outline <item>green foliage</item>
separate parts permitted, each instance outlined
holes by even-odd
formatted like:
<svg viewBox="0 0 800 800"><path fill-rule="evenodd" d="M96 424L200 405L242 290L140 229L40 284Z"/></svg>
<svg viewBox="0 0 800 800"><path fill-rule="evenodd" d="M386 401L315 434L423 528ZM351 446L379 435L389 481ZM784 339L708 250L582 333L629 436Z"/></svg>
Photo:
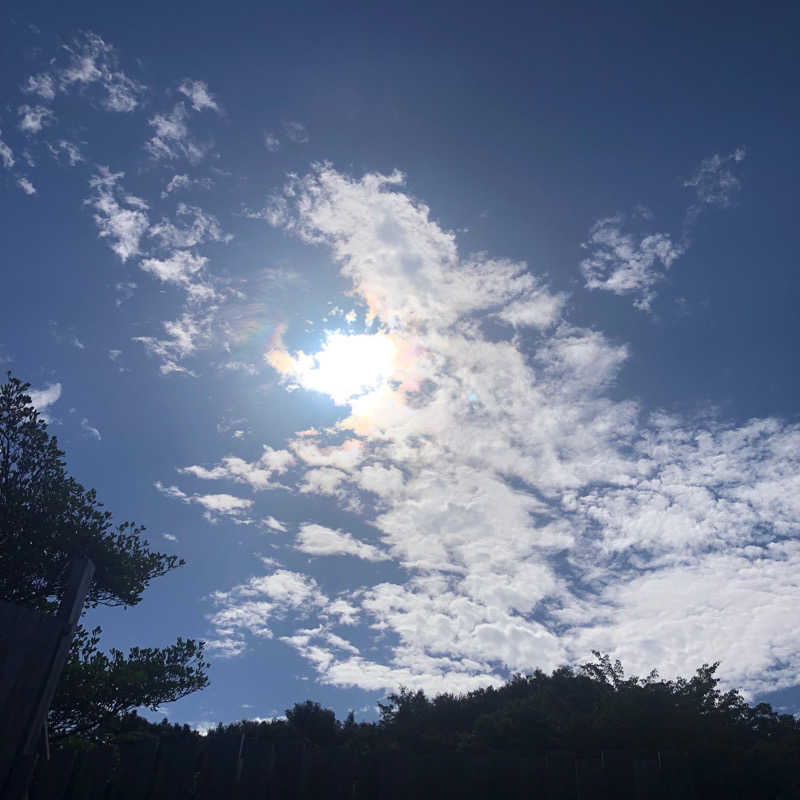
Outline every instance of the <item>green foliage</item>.
<svg viewBox="0 0 800 800"><path fill-rule="evenodd" d="M151 551L142 536L144 529L128 521L115 526L92 490L87 490L66 473L64 456L27 394L29 386L8 374L8 382L0 387L0 598L19 604L46 609L60 597L70 558L75 555L88 556L95 563L95 573L87 601L89 605L135 605L151 579L163 575L183 562L176 557Z"/></svg>
<svg viewBox="0 0 800 800"><path fill-rule="evenodd" d="M332 744L336 740L339 728L334 711L322 708L319 703L308 700L304 703L296 703L293 708L286 710L286 718L293 731L301 738L315 744L323 746Z"/></svg>
<svg viewBox="0 0 800 800"><path fill-rule="evenodd" d="M97 650L101 631L99 627L89 632L80 626L72 643L70 658L64 670L48 719L51 735L56 740L72 736L88 738L107 738L120 732L120 723L136 708L146 707L154 711L162 704L174 701L208 685L206 671L209 665L204 660L203 643L179 638L175 644L164 648L131 648L127 656L121 650L113 649L107 654Z"/></svg>
<svg viewBox="0 0 800 800"><path fill-rule="evenodd" d="M8 374L8 382L0 387L0 599L49 613L57 606L72 557L88 556L96 568L86 605L134 606L151 580L183 564L177 557L151 551L142 535L144 528L128 521L114 526L109 512L104 510L93 490L87 490L67 474L63 454L27 394L29 386ZM180 639L166 648L132 648L127 656L113 648L108 655L98 650L100 628L89 632L79 626L47 720L53 739L78 736L96 740L115 735L138 707L154 708L207 686L207 663L204 659L204 643Z"/></svg>

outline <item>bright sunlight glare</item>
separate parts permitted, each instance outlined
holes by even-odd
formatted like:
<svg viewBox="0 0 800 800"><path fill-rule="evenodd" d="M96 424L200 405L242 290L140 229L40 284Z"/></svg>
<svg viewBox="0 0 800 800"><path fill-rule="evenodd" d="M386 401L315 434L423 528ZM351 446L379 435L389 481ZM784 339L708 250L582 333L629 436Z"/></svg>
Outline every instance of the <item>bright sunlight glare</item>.
<svg viewBox="0 0 800 800"><path fill-rule="evenodd" d="M382 382L389 378L393 370L397 348L390 335L383 333L350 335L330 332L321 351L314 355L315 366L307 371L301 378L304 386L330 395L337 404L344 404L350 399L380 386Z"/></svg>

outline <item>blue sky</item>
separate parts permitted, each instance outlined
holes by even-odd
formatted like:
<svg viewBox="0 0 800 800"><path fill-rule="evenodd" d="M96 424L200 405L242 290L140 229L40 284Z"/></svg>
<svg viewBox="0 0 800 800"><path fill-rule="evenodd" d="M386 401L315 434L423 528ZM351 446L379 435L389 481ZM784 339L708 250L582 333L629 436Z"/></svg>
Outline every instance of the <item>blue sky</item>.
<svg viewBox="0 0 800 800"><path fill-rule="evenodd" d="M109 646L165 645L179 635L205 638L212 654L211 688L165 709L171 719L196 724L273 715L306 696L371 719L375 701L400 685L436 692L498 683L511 673L585 661L593 648L611 652L632 671L683 674L716 659L726 683L796 711L800 671L798 500L800 489L796 348L800 327L793 199L798 181L796 12L731 4L724 9L551 6L474 10L459 6L255 6L188 6L12 3L5 12L0 70L0 205L4 243L0 361L31 384L74 473L117 517L145 523L152 545L185 558L188 565L153 584L137 608L93 612Z"/></svg>

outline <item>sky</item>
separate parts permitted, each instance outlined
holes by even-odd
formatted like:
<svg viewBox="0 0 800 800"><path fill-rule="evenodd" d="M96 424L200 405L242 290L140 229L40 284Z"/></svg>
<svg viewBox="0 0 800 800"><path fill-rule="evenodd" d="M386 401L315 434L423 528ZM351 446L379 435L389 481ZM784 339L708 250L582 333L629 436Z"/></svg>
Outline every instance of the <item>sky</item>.
<svg viewBox="0 0 800 800"><path fill-rule="evenodd" d="M402 686L432 694L498 684L514 673L585 663L595 649L621 659L629 673L676 677L718 660L723 683L784 710L800 711L800 455L796 227L798 100L797 9L729 3L722 12L693 4L535 4L473 8L452 4L228 4L12 3L4 6L0 63L0 228L3 234L0 363L33 386L32 398L67 453L68 469L121 520L143 523L152 548L184 557L187 565L153 582L135 608L93 610L85 621L103 626L105 647L166 646L182 635L207 641L211 686L152 715L197 726L275 716L306 697L361 720L375 719L375 703Z"/></svg>

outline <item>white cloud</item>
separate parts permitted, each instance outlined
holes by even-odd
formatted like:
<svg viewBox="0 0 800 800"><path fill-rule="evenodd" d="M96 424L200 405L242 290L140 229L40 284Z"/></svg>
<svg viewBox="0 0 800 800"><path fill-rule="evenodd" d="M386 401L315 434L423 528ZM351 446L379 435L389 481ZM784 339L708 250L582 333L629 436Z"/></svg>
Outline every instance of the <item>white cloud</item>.
<svg viewBox="0 0 800 800"><path fill-rule="evenodd" d="M132 339L143 344L149 353L161 359L162 363L160 368L161 374L168 374L176 372L194 375L192 371L178 363L183 359L194 354L199 347L207 343L211 337L211 318L188 312L184 312L179 319L163 322L162 325L167 335L165 339L144 336L136 337Z"/></svg>
<svg viewBox="0 0 800 800"><path fill-rule="evenodd" d="M296 541L297 549L310 555L322 556L341 555L350 555L368 561L380 561L387 560L389 556L374 546L358 540L348 533L336 530L314 523L304 523L300 528Z"/></svg>
<svg viewBox="0 0 800 800"><path fill-rule="evenodd" d="M308 142L310 137L307 128L303 123L296 121L284 121L282 125L287 138L296 143L303 144Z"/></svg>
<svg viewBox="0 0 800 800"><path fill-rule="evenodd" d="M272 516L269 516L262 521L268 528L275 531L285 533L289 531L285 524L281 522Z"/></svg>
<svg viewBox="0 0 800 800"><path fill-rule="evenodd" d="M23 132L31 134L40 132L45 126L54 124L55 120L55 116L51 109L43 106L37 106L21 105L18 109L18 114L20 118L18 126Z"/></svg>
<svg viewBox="0 0 800 800"><path fill-rule="evenodd" d="M43 389L38 390L34 389L30 390L29 393L33 405L38 411L42 412L55 403L60 398L62 391L62 387L61 382L50 384Z"/></svg>
<svg viewBox="0 0 800 800"><path fill-rule="evenodd" d="M294 463L294 457L287 450L275 450L265 445L261 456L255 462L249 462L236 456L228 456L222 459L221 463L211 468L194 465L181 468L179 472L192 475L197 478L204 480L219 480L223 479L248 485L255 491L263 490L280 486L273 478L286 472Z"/></svg>
<svg viewBox="0 0 800 800"><path fill-rule="evenodd" d="M555 294L544 289L539 291L532 289L526 298L511 302L500 310L496 316L515 327L531 327L543 329L548 328L559 320L566 301L566 296L562 294Z"/></svg>
<svg viewBox="0 0 800 800"><path fill-rule="evenodd" d="M139 198L124 193L118 183L124 176L124 172L112 173L108 167L100 166L96 175L90 179L89 184L94 194L85 202L95 208L94 220L99 229L99 237L111 239L111 248L123 262L140 253L140 240L149 227L149 218L145 212L147 207Z"/></svg>
<svg viewBox="0 0 800 800"><path fill-rule="evenodd" d="M270 152L277 152L280 148L280 141L274 133L270 132L264 132L264 145L266 149Z"/></svg>
<svg viewBox="0 0 800 800"><path fill-rule="evenodd" d="M81 429L89 436L99 441L102 437L100 431L95 427L90 424L87 418L83 418L81 422Z"/></svg>
<svg viewBox="0 0 800 800"><path fill-rule="evenodd" d="M146 150L157 160L173 160L183 156L192 164L197 164L202 160L211 148L211 143L201 143L190 137L187 123L188 119L188 114L183 102L178 102L169 114L156 114L149 120L149 124L154 130L154 134L145 144Z"/></svg>
<svg viewBox="0 0 800 800"><path fill-rule="evenodd" d="M667 271L685 251L685 245L673 242L669 234L661 233L649 234L640 236L624 232L624 219L621 215L597 221L590 231L589 240L582 246L591 252L580 264L586 288L610 291L618 295L631 295L635 297L634 305L641 310L649 310L655 297L655 286L664 279Z"/></svg>
<svg viewBox="0 0 800 800"><path fill-rule="evenodd" d="M295 545L303 552L390 557L403 576L346 591L335 598L282 608L287 620L299 621L284 641L306 658L321 682L379 690L404 685L429 691L462 690L502 680L509 672L583 661L593 646L620 656L634 669L683 672L722 656L724 677L752 691L796 682L800 660L792 608L797 592L797 522L800 512L800 427L773 419L734 423L646 413L637 403L609 393L630 348L563 320L564 296L550 292L524 265L458 252L455 237L432 220L427 208L401 191L401 176L368 175L355 181L323 165L291 183L278 205L283 225L306 241L325 243L381 333L395 342L384 382L344 399L343 416L327 430L300 431L287 444L302 471L299 488L363 510L362 520L378 532L374 546L309 520L301 526ZM257 588L260 577L218 595L224 615L213 623L228 652L242 652L248 635L270 635L275 601ZM228 463L230 456L214 467L188 467L197 478L234 480L256 488L275 479L270 472L258 478L259 462ZM630 249L636 257L653 252L652 268L664 269L672 242L630 235ZM361 627L384 647L366 657L331 629L332 624ZM320 354L292 354L278 343L269 364L298 384L297 363ZM496 320L539 328L523 351L518 333ZM643 298L651 285L643 279L636 290ZM748 653L729 643L746 641Z"/></svg>
<svg viewBox="0 0 800 800"><path fill-rule="evenodd" d="M15 162L12 149L7 144L1 137L2 131L0 131L0 160L6 169L10 169L14 166Z"/></svg>
<svg viewBox="0 0 800 800"><path fill-rule="evenodd" d="M48 73L40 73L40 74L29 76L22 88L22 92L36 94L46 100L53 100L55 97L55 83L53 77Z"/></svg>
<svg viewBox="0 0 800 800"><path fill-rule="evenodd" d="M213 180L210 178L191 178L185 174L175 174L169 181L161 193L161 197L165 198L170 194L176 191L187 190L193 187L197 187L205 189L210 189L213 185Z"/></svg>
<svg viewBox="0 0 800 800"><path fill-rule="evenodd" d="M247 582L234 586L229 592L217 592L212 596L221 609L208 617L216 630L219 644L213 647L224 656L230 657L241 654L246 649L243 636L245 632L257 637L272 638L273 634L268 624L273 619L283 618L290 609L302 616L314 609L323 608L329 600L321 591L315 580L309 576L283 569L278 569L270 574L251 578Z"/></svg>
<svg viewBox="0 0 800 800"><path fill-rule="evenodd" d="M60 91L68 91L75 87L85 87L97 83L103 87L104 93L102 104L107 110L124 113L132 112L139 106L141 97L147 88L130 77L118 68L118 60L115 49L96 34L87 31L62 48L69 54L68 63L65 67L59 70L57 75Z"/></svg>
<svg viewBox="0 0 800 800"><path fill-rule="evenodd" d="M54 143L47 142L47 146L54 158L58 160L61 155L66 157L69 166L75 166L85 160L83 157L77 144L61 139Z"/></svg>
<svg viewBox="0 0 800 800"><path fill-rule="evenodd" d="M210 521L214 520L217 514L234 518L241 518L253 505L253 501L245 498L240 498L226 493L208 494L195 494L189 495L176 486L165 486L158 480L154 485L159 492L169 498L179 500L187 504L192 503L200 505L208 512Z"/></svg>
<svg viewBox="0 0 800 800"><path fill-rule="evenodd" d="M193 496L192 501L198 503L209 511L231 516L237 516L252 507L254 501L237 497L224 493L217 494L197 495Z"/></svg>
<svg viewBox="0 0 800 800"><path fill-rule="evenodd" d="M178 541L178 539L175 535L168 533L163 533L162 535L165 539L169 541L174 542Z"/></svg>
<svg viewBox="0 0 800 800"><path fill-rule="evenodd" d="M25 194L30 196L36 194L37 190L30 180L26 177L21 177L17 180L17 184L20 188Z"/></svg>
<svg viewBox="0 0 800 800"><path fill-rule="evenodd" d="M197 255L188 250L175 250L166 259L146 258L140 262L141 269L152 274L163 282L179 285L186 290L191 300L199 301L213 299L216 294L214 290L203 276L205 266L209 260L205 257Z"/></svg>
<svg viewBox="0 0 800 800"><path fill-rule="evenodd" d="M213 110L219 113L220 109L213 96L209 93L207 85L202 81L186 79L179 85L178 90L190 100L195 111L202 111L206 109Z"/></svg>
<svg viewBox="0 0 800 800"><path fill-rule="evenodd" d="M726 156L715 154L702 162L696 173L689 179L684 182L684 186L694 188L697 194L697 198L700 204L725 208L731 205L733 195L739 191L741 184L739 177L735 173L736 166L745 158L746 152L744 147L740 147Z"/></svg>
<svg viewBox="0 0 800 800"><path fill-rule="evenodd" d="M190 248L211 241L220 241L227 242L231 240L232 236L224 234L216 217L195 206L179 203L176 212L179 217L188 219L188 226L179 227L167 219L163 219L150 228L149 235L159 240L160 245L165 248Z"/></svg>
<svg viewBox="0 0 800 800"><path fill-rule="evenodd" d="M684 182L684 186L695 188L698 201L688 207L685 217L682 234L677 242L669 233L633 233L625 231L626 219L621 215L599 220L591 227L589 239L582 246L591 252L580 264L586 288L610 291L620 296L629 295L634 298L634 305L641 310L649 311L656 296L656 285L665 279L668 269L689 249L691 233L703 211L712 206L729 207L734 194L740 189L740 181L733 170L746 157L743 147L726 156L715 155L703 161L694 176ZM634 216L640 220L651 220L652 214L641 205Z"/></svg>

